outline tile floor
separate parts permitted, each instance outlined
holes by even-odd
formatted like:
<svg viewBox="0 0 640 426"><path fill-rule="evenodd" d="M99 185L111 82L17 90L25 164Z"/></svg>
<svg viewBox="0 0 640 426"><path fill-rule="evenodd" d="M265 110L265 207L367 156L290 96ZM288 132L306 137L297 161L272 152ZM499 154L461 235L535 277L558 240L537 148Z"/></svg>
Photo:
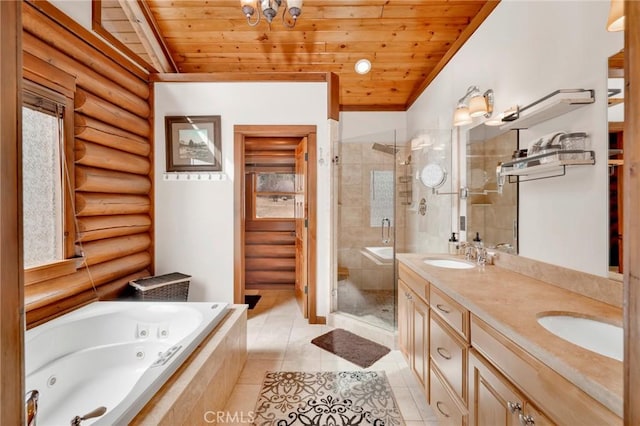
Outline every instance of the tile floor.
<svg viewBox="0 0 640 426"><path fill-rule="evenodd" d="M394 326L395 309L394 302L395 295L393 290L364 290L359 288L355 283L348 279L340 281L338 288L338 311L352 315L361 318L368 323L387 330L393 330Z"/></svg>
<svg viewBox="0 0 640 426"><path fill-rule="evenodd" d="M308 325L300 313L292 291L259 291L262 296L255 309L249 311L247 335L248 341L248 359L239 379L235 386L225 409L232 420L235 416L236 422L218 424L235 425L247 424L247 418L255 407L264 374L268 370L317 371L347 371L362 370L358 366L321 349L310 343L311 339L329 331L333 327L322 325ZM411 373L401 353L394 349L367 370L385 370L406 426L438 426L437 418L426 403L420 386Z"/></svg>

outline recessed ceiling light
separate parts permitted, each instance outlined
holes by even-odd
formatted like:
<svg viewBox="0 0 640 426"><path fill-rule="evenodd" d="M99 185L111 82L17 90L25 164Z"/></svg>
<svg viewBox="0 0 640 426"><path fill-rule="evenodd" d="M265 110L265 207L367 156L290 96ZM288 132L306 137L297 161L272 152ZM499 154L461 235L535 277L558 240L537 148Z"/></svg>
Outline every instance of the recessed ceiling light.
<svg viewBox="0 0 640 426"><path fill-rule="evenodd" d="M356 62L355 67L355 71L359 74L364 74L368 73L371 69L371 63L369 60L365 59L361 59Z"/></svg>

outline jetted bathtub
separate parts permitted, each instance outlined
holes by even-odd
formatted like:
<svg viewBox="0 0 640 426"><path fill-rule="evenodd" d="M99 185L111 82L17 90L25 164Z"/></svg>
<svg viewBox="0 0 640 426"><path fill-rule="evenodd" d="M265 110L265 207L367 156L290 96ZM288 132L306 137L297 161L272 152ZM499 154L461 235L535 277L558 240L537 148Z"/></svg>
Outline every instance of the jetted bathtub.
<svg viewBox="0 0 640 426"><path fill-rule="evenodd" d="M39 392L37 420L38 426L68 425L75 416L83 416L101 406L107 409L102 416L83 421L81 425L125 425L134 417L190 354L225 316L229 306L225 303L161 302L95 302L27 331L25 337L26 391L35 390Z"/></svg>

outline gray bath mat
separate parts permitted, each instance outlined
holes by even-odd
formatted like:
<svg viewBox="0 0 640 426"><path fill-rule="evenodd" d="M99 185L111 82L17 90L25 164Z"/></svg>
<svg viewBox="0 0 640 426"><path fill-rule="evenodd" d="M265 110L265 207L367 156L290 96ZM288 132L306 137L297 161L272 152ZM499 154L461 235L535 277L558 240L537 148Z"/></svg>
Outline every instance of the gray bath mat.
<svg viewBox="0 0 640 426"><path fill-rule="evenodd" d="M383 356L390 352L390 349L377 343L359 336L343 329L335 329L314 339L310 342L324 349L363 368L368 368Z"/></svg>

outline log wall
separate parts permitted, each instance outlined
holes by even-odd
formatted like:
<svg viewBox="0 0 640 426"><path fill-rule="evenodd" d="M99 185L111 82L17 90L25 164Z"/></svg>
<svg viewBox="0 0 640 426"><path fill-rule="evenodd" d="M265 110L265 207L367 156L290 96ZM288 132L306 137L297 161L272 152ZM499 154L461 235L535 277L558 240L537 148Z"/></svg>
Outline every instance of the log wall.
<svg viewBox="0 0 640 426"><path fill-rule="evenodd" d="M125 57L110 57L104 54L98 39L82 38L66 28L64 22L57 22L47 16L31 3L22 2L23 32L22 44L26 77L33 75L46 75L46 70L32 69L45 62L47 67L55 67L76 78L73 98L75 135L73 142L75 161L73 168L73 195L76 217L76 253L78 257L71 272L47 278L27 283L24 292L28 326L32 326L93 300L114 297L127 287L129 280L149 275L153 271L152 258L152 176L150 106L149 82L130 69Z"/></svg>

